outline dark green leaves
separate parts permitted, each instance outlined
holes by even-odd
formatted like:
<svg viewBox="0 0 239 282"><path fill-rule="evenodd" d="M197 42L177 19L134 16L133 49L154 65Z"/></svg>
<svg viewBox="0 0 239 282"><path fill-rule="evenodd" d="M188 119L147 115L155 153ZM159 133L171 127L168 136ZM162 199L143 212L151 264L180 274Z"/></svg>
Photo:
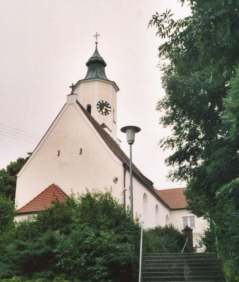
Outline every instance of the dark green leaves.
<svg viewBox="0 0 239 282"><path fill-rule="evenodd" d="M15 211L14 202L0 195L0 234L5 231L13 225L13 220L15 215Z"/></svg>
<svg viewBox="0 0 239 282"><path fill-rule="evenodd" d="M220 248L219 250L225 260L225 264L232 268L227 270L229 281L238 281L239 274L238 261L239 254L238 250L239 226L238 209L239 205L237 180L239 176L239 80L238 72L239 58L238 48L239 44L239 2L235 0L226 1L222 0L181 0L182 4L189 3L191 8L191 16L177 21L173 20L171 13L167 11L161 15L157 14L153 16L149 25L157 27L157 35L166 40L159 48L159 58L165 61L161 68L163 73L162 80L166 95L158 104L157 109L165 113L159 121L166 127L171 127L172 135L160 140L161 148L174 150L171 156L166 160L166 164L173 167L169 174L171 180L183 180L188 183L186 193L190 211L199 216L203 216L214 223L219 233L218 237ZM235 256L229 255L233 248ZM228 238L232 247L228 248ZM232 242L229 238L233 238Z"/></svg>
<svg viewBox="0 0 239 282"><path fill-rule="evenodd" d="M25 158L18 158L15 162L11 162L7 167L6 169L1 169L0 172L0 194L5 196L13 200L14 200L15 196L17 174L26 162L27 161L29 157Z"/></svg>
<svg viewBox="0 0 239 282"><path fill-rule="evenodd" d="M10 278L14 276L18 276L23 277L22 281L42 279L38 281L61 281L65 278L69 281L89 281L93 282L128 281L136 281L137 277L138 259L140 235L139 225L132 221L129 210L125 211L124 206L120 204L114 199L110 193L88 193L80 195L76 198L72 196L66 202L62 203L56 202L53 207L39 213L33 218L20 222L2 237L0 233L0 239L4 244L1 245L0 270L0 278Z"/></svg>
<svg viewBox="0 0 239 282"><path fill-rule="evenodd" d="M182 250L185 243L185 240L184 235L177 230L172 226L168 226L162 227L158 226L158 227L151 229L148 230L144 232L144 237L143 252L146 253L180 253Z"/></svg>

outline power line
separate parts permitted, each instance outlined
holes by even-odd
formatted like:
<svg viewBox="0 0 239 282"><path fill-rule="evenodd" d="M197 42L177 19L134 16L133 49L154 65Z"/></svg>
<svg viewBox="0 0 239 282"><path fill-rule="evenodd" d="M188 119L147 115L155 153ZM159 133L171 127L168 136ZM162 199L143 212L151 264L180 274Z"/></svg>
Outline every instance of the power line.
<svg viewBox="0 0 239 282"><path fill-rule="evenodd" d="M36 145L37 141L38 142L37 140L33 140L22 137L15 135L6 133L8 134L2 134L5 132L0 132L0 135L6 137L14 139L28 143L30 143Z"/></svg>
<svg viewBox="0 0 239 282"><path fill-rule="evenodd" d="M16 128L0 123L0 135L5 137L28 143L36 145L39 141L41 137L40 135L35 134Z"/></svg>
<svg viewBox="0 0 239 282"><path fill-rule="evenodd" d="M20 133L16 132L6 129L4 129L0 127L0 133L4 134L13 135L15 137L26 139L30 141L36 142L37 141L41 138L38 137L35 137L29 136L24 133Z"/></svg>
<svg viewBox="0 0 239 282"><path fill-rule="evenodd" d="M36 134L31 133L26 131L20 130L20 129L5 125L1 123L0 122L0 127L7 127L2 129L10 131L12 130L13 131L17 131L14 133L19 134L26 134L34 138L41 138L41 136Z"/></svg>

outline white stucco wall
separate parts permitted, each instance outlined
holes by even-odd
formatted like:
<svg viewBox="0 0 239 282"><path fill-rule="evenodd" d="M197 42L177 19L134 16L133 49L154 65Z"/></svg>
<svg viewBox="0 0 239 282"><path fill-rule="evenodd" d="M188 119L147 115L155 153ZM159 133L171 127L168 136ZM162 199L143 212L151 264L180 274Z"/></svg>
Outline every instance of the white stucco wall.
<svg viewBox="0 0 239 282"><path fill-rule="evenodd" d="M24 220L29 219L34 215L32 214L23 214L15 216L14 220L17 222L23 221Z"/></svg>
<svg viewBox="0 0 239 282"><path fill-rule="evenodd" d="M130 182L130 178L128 170L124 173L123 165L119 160L104 142L75 101L78 95L69 95L65 106L48 131L36 149L27 163L19 174L17 179L16 200L17 209L21 208L53 183L59 186L66 194L77 193L84 193L86 189L103 191L112 190L113 196L117 198L120 203L124 203L124 194L125 192L126 205L130 206L129 190ZM158 198L151 190L146 188L138 179L133 178L133 189L134 193L133 204L135 216L140 217L140 221L144 221L144 228L152 228L158 225L163 226L167 224L172 224L181 231L182 229L182 216L192 216L185 210L180 210L172 211L162 202ZM81 99L85 107L93 98L95 104L99 99L94 97L94 88L101 92L101 98L106 100L116 107L116 90L112 84L103 84L99 81L93 81L95 82L79 84L89 96L85 95ZM201 233L205 230L206 222L202 219L195 218L196 220L195 233ZM106 118L98 113L96 108L92 109L100 123L106 122L102 118ZM113 181L116 176L118 179L117 184Z"/></svg>
<svg viewBox="0 0 239 282"><path fill-rule="evenodd" d="M114 196L122 202L123 198L123 171L121 162L119 161L101 139L98 134L76 104L68 104L64 109L58 118L48 132L40 145L35 151L25 167L22 170L18 176L17 182L16 199L17 208L20 208L31 200L53 183L57 184L67 195L74 191L75 193L84 192L87 187L90 190L94 189L103 190L112 188ZM116 176L119 179L116 185L113 180Z"/></svg>
<svg viewBox="0 0 239 282"><path fill-rule="evenodd" d="M114 83L110 81L103 81L100 79L93 79L89 80L84 80L76 87L75 92L78 96L79 101L85 108L89 103L91 106L91 114L100 124L105 123L109 128L112 132L114 137L117 138L117 93L118 89ZM111 113L106 116L100 114L97 110L96 104L101 100L107 101L111 106Z"/></svg>
<svg viewBox="0 0 239 282"><path fill-rule="evenodd" d="M139 216L140 220L144 222L144 228L151 228L155 227L157 223L161 226L165 226L166 224L166 215L170 216L170 210L157 199L152 192L144 187L137 179L133 178L133 191L134 195L133 199L133 203L134 215ZM130 194L129 190L130 182L130 175L128 171L126 173L126 189L127 187L126 195L127 205L131 206L130 205ZM158 207L158 215L156 213L156 204ZM144 201L144 199L147 199L147 202ZM158 216L158 220L157 221L157 216Z"/></svg>
<svg viewBox="0 0 239 282"><path fill-rule="evenodd" d="M194 216L195 218L195 228L193 228L194 232L197 233L203 233L205 230L207 226L207 221L202 218L199 218L194 215L190 213L185 209L180 209L182 210L175 210L171 211L171 222L178 230L182 230L183 228L183 217L188 216Z"/></svg>
<svg viewBox="0 0 239 282"><path fill-rule="evenodd" d="M200 247L201 238L203 235L208 226L208 222L201 217L202 218L199 218L194 215L190 213L185 209L181 209L183 210L175 210L171 211L171 222L174 227L175 227L180 231L184 230L183 229L183 217L195 216L195 227L191 229L193 229L193 245L198 253L204 251L204 246Z"/></svg>

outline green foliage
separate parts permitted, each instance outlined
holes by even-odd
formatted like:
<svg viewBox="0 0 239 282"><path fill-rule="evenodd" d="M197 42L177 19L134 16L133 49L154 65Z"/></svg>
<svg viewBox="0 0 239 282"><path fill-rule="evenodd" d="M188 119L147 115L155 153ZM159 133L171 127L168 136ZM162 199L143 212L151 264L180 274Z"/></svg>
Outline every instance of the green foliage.
<svg viewBox="0 0 239 282"><path fill-rule="evenodd" d="M14 217L15 215L15 211L14 202L0 195L0 233L4 232L5 231L10 227L12 226Z"/></svg>
<svg viewBox="0 0 239 282"><path fill-rule="evenodd" d="M166 96L158 103L158 110L162 110L166 112L161 119L161 124L172 127L172 136L161 140L161 147L174 149L175 153L167 159L167 164L171 166L175 166L175 170L170 173L170 179L190 181L196 172L194 168L201 164L201 160L205 158L205 154L209 155L214 151L213 144L215 140L217 145L220 141L217 136L224 133L221 128L221 113L224 109L223 98L226 97L228 87L227 83L237 64L238 56L237 48L239 41L238 31L239 17L235 5L235 1L206 1L191 1L192 16L176 21L172 20L172 14L168 11L161 15L155 14L149 24L156 26L158 35L163 38L169 38L166 42L159 47L159 54L160 58L167 59L161 68L164 74L162 78L163 86L166 92Z"/></svg>
<svg viewBox="0 0 239 282"><path fill-rule="evenodd" d="M15 162L11 162L7 167L6 169L1 169L0 172L0 194L5 196L6 197L12 199L10 200L14 200L15 196L16 182L16 176L17 174L26 162L27 161L29 157L25 158L18 158Z"/></svg>
<svg viewBox="0 0 239 282"><path fill-rule="evenodd" d="M235 72L231 78L229 83L230 87L227 97L223 100L225 106L225 110L222 115L222 117L224 124L228 131L226 136L227 140L234 148L236 151L239 147L239 115L238 117L239 109L239 68L235 68Z"/></svg>
<svg viewBox="0 0 239 282"><path fill-rule="evenodd" d="M113 199L110 193L103 194L99 193L94 194L94 198L90 193L81 196L80 200L82 204L77 207L73 216L75 221L71 224L72 231L69 236L63 235L59 236L58 240L59 244L56 251L59 260L58 264L70 278L76 277L85 281L133 281L133 271L137 266L138 260L139 236L139 226L131 221L129 211L125 211L123 206ZM79 252L81 255L79 258Z"/></svg>
<svg viewBox="0 0 239 282"><path fill-rule="evenodd" d="M239 204L238 198L239 194L239 179L234 179L228 184L222 187L217 194L217 203L216 210L213 216L216 220L216 224L215 228L219 244L218 245L219 251L222 258L224 262L224 269L227 276L227 281L232 282L239 281L239 218L239 214L238 210Z"/></svg>
<svg viewBox="0 0 239 282"><path fill-rule="evenodd" d="M201 237L202 243L205 247L205 252L218 252L218 246L217 241L218 241L216 232L214 224L211 221L210 226L211 227L207 229L204 234L202 238Z"/></svg>
<svg viewBox="0 0 239 282"><path fill-rule="evenodd" d="M93 281L136 281L138 264L139 243L140 229L138 223L132 221L129 210L125 211L124 206L120 204L114 199L110 193L88 193L80 195L76 198L73 196L63 203L56 202L53 207L39 213L30 219L19 222L7 235L6 244L2 251L2 255L0 258L0 279L9 279L12 277L18 277L19 281L62 281L65 279L71 281ZM62 280L55 280L58 278Z"/></svg>
<svg viewBox="0 0 239 282"><path fill-rule="evenodd" d="M165 112L160 121L165 127L171 127L172 135L159 141L163 149L172 149L174 153L165 162L175 168L168 173L171 180L179 181L183 180L188 182L186 194L190 211L199 216L203 216L214 224L214 230L206 233L205 243L215 250L215 240L214 231L217 235L219 251L226 267L228 281L238 281L239 271L238 266L238 241L239 236L238 215L239 199L238 195L239 157L239 89L239 73L238 69L239 57L238 47L239 41L239 2L235 0L226 1L222 0L187 0L181 0L181 3L189 3L191 8L191 16L174 22L172 13L168 11L160 15L155 13L149 24L157 28L157 34L166 41L159 48L159 57L165 62L160 65L163 72L162 80L166 95L158 104L157 109Z"/></svg>
<svg viewBox="0 0 239 282"><path fill-rule="evenodd" d="M4 279L0 280L0 282L71 282L68 280L63 279L65 278L57 277L52 280L47 279L43 278L31 279L30 280L25 278L19 277L15 277L8 279Z"/></svg>
<svg viewBox="0 0 239 282"><path fill-rule="evenodd" d="M184 235L172 226L168 226L162 227L159 226L154 228L146 230L143 235L144 236L143 251L145 253L178 253L182 251L185 241Z"/></svg>

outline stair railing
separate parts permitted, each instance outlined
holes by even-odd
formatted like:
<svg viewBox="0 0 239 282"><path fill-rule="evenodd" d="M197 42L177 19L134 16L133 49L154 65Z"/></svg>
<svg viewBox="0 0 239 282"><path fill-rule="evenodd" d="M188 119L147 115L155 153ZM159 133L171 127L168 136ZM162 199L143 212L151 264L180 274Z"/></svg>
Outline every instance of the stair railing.
<svg viewBox="0 0 239 282"><path fill-rule="evenodd" d="M139 264L139 280L137 281L141 282L142 278L141 279L142 275L142 253L143 249L142 251L143 245L143 222L141 222L141 228L140 243L140 249Z"/></svg>
<svg viewBox="0 0 239 282"><path fill-rule="evenodd" d="M189 238L187 237L186 241L182 250L181 253L183 253Z"/></svg>

